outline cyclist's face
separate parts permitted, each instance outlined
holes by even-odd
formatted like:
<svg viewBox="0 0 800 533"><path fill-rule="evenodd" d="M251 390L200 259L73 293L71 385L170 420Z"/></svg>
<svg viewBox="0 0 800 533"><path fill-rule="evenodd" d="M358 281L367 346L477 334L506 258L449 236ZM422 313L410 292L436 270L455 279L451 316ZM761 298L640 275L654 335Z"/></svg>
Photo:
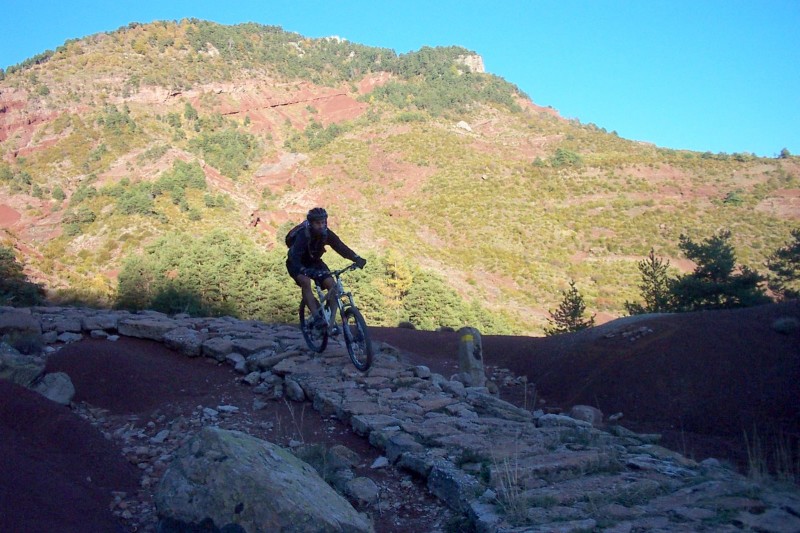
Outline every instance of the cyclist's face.
<svg viewBox="0 0 800 533"><path fill-rule="evenodd" d="M319 219L311 221L311 229L314 234L319 235L324 234L327 230L327 219Z"/></svg>

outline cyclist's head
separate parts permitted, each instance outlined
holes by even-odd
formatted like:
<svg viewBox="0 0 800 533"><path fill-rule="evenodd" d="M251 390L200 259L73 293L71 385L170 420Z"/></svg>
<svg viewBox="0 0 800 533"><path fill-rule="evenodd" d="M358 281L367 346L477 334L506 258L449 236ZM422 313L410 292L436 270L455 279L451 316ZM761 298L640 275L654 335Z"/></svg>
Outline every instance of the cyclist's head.
<svg viewBox="0 0 800 533"><path fill-rule="evenodd" d="M325 209L321 207L316 207L308 211L307 216L307 220L312 223L315 220L327 220L328 215Z"/></svg>
<svg viewBox="0 0 800 533"><path fill-rule="evenodd" d="M316 207L308 211L307 216L307 220L312 231L316 235L325 236L327 232L327 213L325 209L320 207Z"/></svg>

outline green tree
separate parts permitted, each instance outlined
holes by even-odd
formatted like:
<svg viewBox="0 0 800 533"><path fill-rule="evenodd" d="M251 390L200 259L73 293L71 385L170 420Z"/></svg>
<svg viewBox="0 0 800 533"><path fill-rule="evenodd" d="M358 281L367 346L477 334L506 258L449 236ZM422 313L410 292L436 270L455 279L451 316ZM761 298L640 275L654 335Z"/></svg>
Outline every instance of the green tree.
<svg viewBox="0 0 800 533"><path fill-rule="evenodd" d="M173 112L167 114L165 118L166 123L175 129L180 129L182 126L180 115L177 113Z"/></svg>
<svg viewBox="0 0 800 533"><path fill-rule="evenodd" d="M75 206L80 203L87 199L93 198L97 195L97 191L95 187L84 184L80 184L70 198L69 205L71 206Z"/></svg>
<svg viewBox="0 0 800 533"><path fill-rule="evenodd" d="M0 161L0 181L8 182L12 181L14 177L14 173L9 165L3 161Z"/></svg>
<svg viewBox="0 0 800 533"><path fill-rule="evenodd" d="M22 265L17 262L12 248L0 244L0 305L15 306L26 306L40 304L43 299L43 288L37 284L30 282L24 273Z"/></svg>
<svg viewBox="0 0 800 533"><path fill-rule="evenodd" d="M731 232L724 229L701 243L696 243L686 236L681 234L679 246L683 253L697 265L693 272L679 277L672 282L670 289L674 299L675 309L679 311L689 311L709 309L720 309L752 306L770 301L759 286L764 279L760 274L745 266L739 267L737 273L735 252L730 242Z"/></svg>
<svg viewBox="0 0 800 533"><path fill-rule="evenodd" d="M189 142L189 149L199 154L210 164L216 168L227 177L235 179L245 170L249 168L250 162L257 159L260 152L260 147L256 138L251 134L244 132L240 132L233 128L229 128L225 130L212 133L203 133Z"/></svg>
<svg viewBox="0 0 800 533"><path fill-rule="evenodd" d="M780 248L769 257L767 262L767 266L771 273L768 284L769 288L781 299L795 299L800 297L800 229L796 229L791 232L792 240L784 246Z"/></svg>
<svg viewBox="0 0 800 533"><path fill-rule="evenodd" d="M263 320L269 322L287 322L295 320L299 294L285 272L285 252L275 251L268 255L256 249L253 243L219 230L215 230L198 238L181 233L167 234L145 249L144 253L125 259L120 273L117 306L134 309L153 309L168 313L185 312L193 315L214 316L224 315Z"/></svg>
<svg viewBox="0 0 800 533"><path fill-rule="evenodd" d="M653 248L651 249L648 257L636 264L641 275L641 282L639 286L644 304L625 302L625 307L629 314L633 315L638 314L666 312L671 310L670 278L668 274L669 262L655 256Z"/></svg>
<svg viewBox="0 0 800 533"><path fill-rule="evenodd" d="M134 214L147 215L155 215L154 194L150 183L138 183L133 186L124 190L123 194L118 198L116 207L121 214L130 215Z"/></svg>
<svg viewBox="0 0 800 533"><path fill-rule="evenodd" d="M84 226L85 226L95 221L96 217L95 213L90 209L84 206L80 206L75 210L71 210L65 213L62 219L62 223L64 227L64 231L67 236L73 237L82 234Z"/></svg>
<svg viewBox="0 0 800 533"><path fill-rule="evenodd" d="M173 164L172 169L165 171L153 185L152 192L157 195L168 192L172 200L175 205L181 205L186 203L186 189L206 189L206 181L204 172L198 162L186 163L177 159ZM188 210L188 204L185 209Z"/></svg>
<svg viewBox="0 0 800 533"><path fill-rule="evenodd" d="M53 190L52 195L53 198L58 201L63 201L66 197L66 196L63 190L60 186L56 185Z"/></svg>
<svg viewBox="0 0 800 533"><path fill-rule="evenodd" d="M124 260L122 270L118 277L118 286L116 306L120 308L135 310L146 309L152 300L158 274L151 258L147 255L133 255Z"/></svg>
<svg viewBox="0 0 800 533"><path fill-rule="evenodd" d="M383 278L382 282L378 284L378 289L383 297L383 305L389 313L394 313L392 326L398 324L403 317L403 301L412 286L414 278L410 265L402 257L402 256L393 250L388 250L384 257L381 258L380 263L383 267Z"/></svg>
<svg viewBox="0 0 800 533"><path fill-rule="evenodd" d="M551 163L553 167L572 166L580 166L582 159L580 155L570 150L562 148L557 148L555 154L551 159Z"/></svg>
<svg viewBox="0 0 800 533"><path fill-rule="evenodd" d="M136 132L137 127L130 115L130 111L126 105L120 112L116 106L111 104L104 107L103 114L98 120L99 124L103 125L106 131L114 135L119 136L124 134Z"/></svg>
<svg viewBox="0 0 800 533"><path fill-rule="evenodd" d="M440 327L451 327L455 328L465 325L464 318L461 312L462 301L458 296L446 283L444 279L432 273L417 271L413 277L413 281L403 301L404 314L412 324L421 329L434 330Z"/></svg>
<svg viewBox="0 0 800 533"><path fill-rule="evenodd" d="M188 102L186 102L184 108L184 116L187 120L191 121L198 120L199 116L195 108Z"/></svg>
<svg viewBox="0 0 800 533"><path fill-rule="evenodd" d="M563 298L557 310L550 312L550 318L547 320L550 326L545 328L545 335L550 336L579 331L594 326L595 315L594 314L588 319L584 318L586 307L583 298L576 287L574 280L571 280L569 289L563 292Z"/></svg>

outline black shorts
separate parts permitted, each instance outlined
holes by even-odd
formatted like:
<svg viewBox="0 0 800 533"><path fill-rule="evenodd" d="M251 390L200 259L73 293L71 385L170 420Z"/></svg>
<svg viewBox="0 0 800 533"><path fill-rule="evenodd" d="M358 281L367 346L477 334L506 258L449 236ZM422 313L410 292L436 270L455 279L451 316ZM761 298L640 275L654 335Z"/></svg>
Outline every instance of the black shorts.
<svg viewBox="0 0 800 533"><path fill-rule="evenodd" d="M322 282L330 276L330 269L321 259L310 263L301 265L299 268L291 268L288 261L286 264L288 272L298 285L297 276L302 273L313 280L318 284L322 284ZM301 271L306 270L305 273Z"/></svg>

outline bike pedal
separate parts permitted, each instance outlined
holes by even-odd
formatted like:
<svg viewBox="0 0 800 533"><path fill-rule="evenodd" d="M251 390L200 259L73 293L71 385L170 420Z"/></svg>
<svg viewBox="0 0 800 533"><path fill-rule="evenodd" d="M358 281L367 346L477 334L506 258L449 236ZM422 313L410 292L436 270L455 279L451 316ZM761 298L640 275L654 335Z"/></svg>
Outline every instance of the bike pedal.
<svg viewBox="0 0 800 533"><path fill-rule="evenodd" d="M333 326L335 327L332 327L329 333L332 336L337 336L340 332L340 328L337 326Z"/></svg>

